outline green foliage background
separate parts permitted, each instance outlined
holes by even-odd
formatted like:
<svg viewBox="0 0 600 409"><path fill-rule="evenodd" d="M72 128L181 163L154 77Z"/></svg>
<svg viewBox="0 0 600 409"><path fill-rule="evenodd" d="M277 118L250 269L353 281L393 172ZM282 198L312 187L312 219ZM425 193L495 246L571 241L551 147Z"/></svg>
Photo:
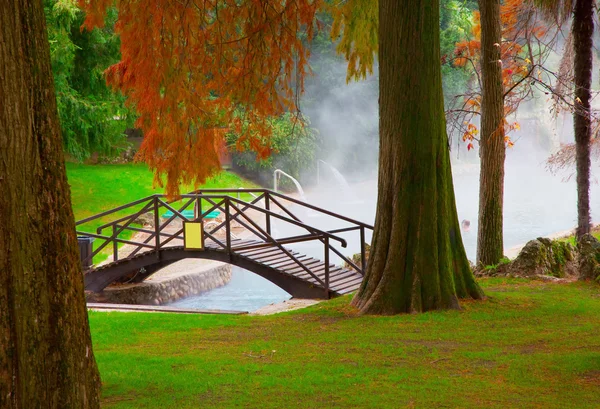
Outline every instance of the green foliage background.
<svg viewBox="0 0 600 409"><path fill-rule="evenodd" d="M73 0L44 0L45 9L58 108L62 131L65 152L77 161L85 159L95 152L105 155L110 155L125 147L125 129L131 127L134 119L131 111L125 107L123 96L108 88L103 77L103 70L120 60L120 41L113 29L117 16L115 9L110 11L104 28L94 30L90 32L80 29L84 19L83 13L78 9Z"/></svg>
<svg viewBox="0 0 600 409"><path fill-rule="evenodd" d="M265 179L264 183L269 183L274 169L281 169L299 179L303 171L314 169L316 165L317 155L320 149L319 136L318 132L310 126L309 118L301 118L295 121L293 114L288 113L279 117L273 118L271 122L273 133L270 139L272 154L267 159L257 160L256 154L250 150L250 144L246 141L241 142L235 151L240 136L233 132L228 133L226 137L227 145L234 151L233 158L235 165L243 169L248 176L260 179L262 173ZM303 121L305 126L301 126L300 121Z"/></svg>
<svg viewBox="0 0 600 409"><path fill-rule="evenodd" d="M454 67L453 60L455 47L458 42L463 41L472 37L472 13L477 7L476 1L454 0L442 0L440 10L440 45L442 60L442 71L444 98L446 107L454 96L463 93L467 87L467 84L473 73L472 67L467 66L463 67Z"/></svg>

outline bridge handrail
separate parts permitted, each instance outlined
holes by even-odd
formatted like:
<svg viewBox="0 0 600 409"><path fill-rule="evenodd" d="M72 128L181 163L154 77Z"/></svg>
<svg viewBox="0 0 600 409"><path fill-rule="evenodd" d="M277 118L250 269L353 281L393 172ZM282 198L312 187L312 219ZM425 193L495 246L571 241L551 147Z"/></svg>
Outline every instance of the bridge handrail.
<svg viewBox="0 0 600 409"><path fill-rule="evenodd" d="M243 193L261 193L269 195L273 195L310 209L368 229L373 230L373 226L355 219L350 218L318 207L283 194L267 189L261 188L239 189L201 189L195 190L187 194L179 196L176 200L169 200L168 203L175 201L182 197L197 194L204 195L205 192L212 193L230 193L234 194ZM84 224L91 221L128 208L152 199L156 197L163 198L168 197L163 194L154 194L135 201L112 209L107 210L96 215L77 221L76 225ZM136 213L132 213L131 215L123 216L118 222L126 220ZM101 226L98 228L104 228L113 224L113 222ZM210 197L211 195L206 195Z"/></svg>
<svg viewBox="0 0 600 409"><path fill-rule="evenodd" d="M279 214L244 201L240 199L234 197L226 196L230 200L235 202L239 204L242 204L246 207L285 221L295 225L303 228L314 233L318 233L331 239L339 241L344 249L347 245L346 240L340 237L323 230L321 230L305 224L300 221L283 216ZM193 198L197 195L185 194L180 196L183 198ZM206 197L213 198L212 196L208 196ZM216 196L220 198L222 196Z"/></svg>
<svg viewBox="0 0 600 409"><path fill-rule="evenodd" d="M203 192L209 191L211 193L223 192L224 193L237 193L240 189L206 189L197 191L201 193L191 193L178 196L178 199L187 198L222 198L227 197L236 202L258 211L269 215L314 232L321 234L339 242L345 248L347 244L346 240L329 232L321 230L305 224L298 220L290 219L272 211L256 206L237 198L225 195L207 195ZM111 209L94 216L76 222L76 226L80 225L111 214L156 198L162 199L169 196L162 194L155 194L145 198ZM129 219L142 213L139 211L102 225L96 229L99 233L106 228ZM322 209L322 212L339 218L343 220L352 222L372 229L372 227L345 217ZM267 189L249 189L261 193L272 194L273 192ZM175 217L179 216L179 212L173 210L170 206L165 206L172 210ZM277 196L287 199L292 199L287 196L278 194ZM311 205L310 207L318 210L320 209ZM249 193L245 190L244 193Z"/></svg>
<svg viewBox="0 0 600 409"><path fill-rule="evenodd" d="M157 195L151 195L146 197L117 207L83 219L78 221L76 221L75 225L85 224L89 222L106 216L111 214L134 206L153 199ZM126 220L126 219L131 217L137 213L133 213L123 217L120 221Z"/></svg>
<svg viewBox="0 0 600 409"><path fill-rule="evenodd" d="M362 226L373 231L373 226L355 219L350 218L316 206L310 204L281 193L269 189L261 188L257 188L255 189L252 188L248 189L244 189L244 192L248 193L252 192L263 193L276 196L310 209L347 222ZM200 189L190 192L191 195L196 192L223 193L236 193L240 191L239 189Z"/></svg>
<svg viewBox="0 0 600 409"><path fill-rule="evenodd" d="M320 231L330 237L335 233L340 233L360 230L361 264L360 268L351 260L340 252L335 248L324 242L323 238L319 239L338 256L363 276L366 269L365 229L374 230L373 226L345 216L320 208L268 189L260 188L258 189L246 189L249 191L265 194L266 200L271 200L293 219L304 226L300 219L283 206L277 201L273 199L270 195L274 195L297 204L333 217L355 224L355 226L336 229L324 232ZM232 193L240 190L228 189L199 189L193 193ZM267 214L271 213L268 208L264 209L260 208L258 210ZM347 245L344 239L342 246L345 248ZM246 206L244 210L248 207L249 203L243 202ZM334 236L337 241L340 241L338 236ZM292 222L288 219L284 218L285 221ZM281 218L277 213L275 216Z"/></svg>

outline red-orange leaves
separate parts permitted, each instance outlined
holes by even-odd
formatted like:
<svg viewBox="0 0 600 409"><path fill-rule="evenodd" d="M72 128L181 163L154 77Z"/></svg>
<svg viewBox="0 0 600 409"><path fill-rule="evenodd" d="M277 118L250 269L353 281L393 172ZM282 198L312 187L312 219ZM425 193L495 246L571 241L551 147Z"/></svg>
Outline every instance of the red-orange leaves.
<svg viewBox="0 0 600 409"><path fill-rule="evenodd" d="M275 1L271 0L115 0L120 15L116 27L121 39L121 61L107 70L106 77L109 83L123 92L139 114L138 125L143 129L145 138L137 158L147 162L156 173L156 182L160 184L160 175L166 175L167 193L177 195L179 182L198 184L219 168L216 138L220 138L224 128L246 130L244 136L261 157L269 155L270 116L297 110L297 97L303 87L303 79L308 69L309 52L305 45L313 36L315 13L322 0ZM101 26L106 8L113 0L79 0L87 15L85 27ZM242 128L241 121L253 125ZM239 119L240 110L245 117Z"/></svg>
<svg viewBox="0 0 600 409"><path fill-rule="evenodd" d="M493 45L500 49L500 60L493 62L501 65L504 94L504 113L506 118L515 113L520 103L533 96L532 80L539 79L535 74L543 64L547 55L547 50L542 40L547 31L531 2L523 0L504 0L500 8L502 28L502 37L501 42ZM472 39L456 43L455 51L454 66L464 66L468 64L474 69L476 83L480 88L481 68L481 35L480 16L478 12L473 12L473 20ZM468 116L468 120L460 128L465 142L477 140L473 131L477 128L468 122L480 113L481 92L477 89L463 93L460 107ZM505 121L504 132L508 133L518 128L518 124ZM506 143L509 147L514 144L511 140L507 138ZM473 146L469 142L468 149Z"/></svg>

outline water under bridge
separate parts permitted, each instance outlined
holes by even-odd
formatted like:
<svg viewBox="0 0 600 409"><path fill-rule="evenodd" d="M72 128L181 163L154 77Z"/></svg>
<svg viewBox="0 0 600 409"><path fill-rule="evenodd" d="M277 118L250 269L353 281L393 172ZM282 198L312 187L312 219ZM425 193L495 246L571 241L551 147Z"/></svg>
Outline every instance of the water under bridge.
<svg viewBox="0 0 600 409"><path fill-rule="evenodd" d="M113 283L124 282L133 283L142 281L163 267L183 259L194 258L215 260L238 266L261 276L298 298L328 298L353 292L361 285L365 269L366 251L365 242L374 227L312 205L292 197L265 189L206 189L179 196L176 201L167 200L166 196L157 194L123 205L76 222L78 235L94 238L97 243L93 251L83 255L85 289L98 292ZM333 219L343 226L332 230L323 230L302 220L297 214L297 210ZM355 262L337 247L347 248L347 234L357 234L360 244L361 261ZM314 242L322 251L322 257L312 257L289 247L303 242ZM101 255L109 256L107 260L94 266L93 260ZM341 262L342 266L331 263L332 256ZM281 235L281 231L292 231L295 233Z"/></svg>

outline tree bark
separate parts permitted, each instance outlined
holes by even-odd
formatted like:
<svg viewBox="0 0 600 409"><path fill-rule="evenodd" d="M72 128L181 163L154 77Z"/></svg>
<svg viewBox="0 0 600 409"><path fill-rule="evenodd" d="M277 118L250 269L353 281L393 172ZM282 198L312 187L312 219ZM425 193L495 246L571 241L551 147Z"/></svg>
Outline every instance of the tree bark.
<svg viewBox="0 0 600 409"><path fill-rule="evenodd" d="M503 199L505 154L504 111L504 104L500 45L501 41L500 0L480 0L481 43L482 90L480 148L480 177L477 258L477 265L490 265L497 264L503 256Z"/></svg>
<svg viewBox="0 0 600 409"><path fill-rule="evenodd" d="M590 212L590 199L589 195L590 185L590 169L591 165L590 152L591 130L590 105L590 93L592 78L592 56L594 21L594 0L577 0L575 4L573 19L574 71L575 94L574 129L576 148L576 169L577 191L578 226L576 232L577 239L590 232L591 217Z"/></svg>
<svg viewBox="0 0 600 409"><path fill-rule="evenodd" d="M380 133L379 181L376 219L371 251L364 280L352 302L362 313L389 314L459 308L458 298L482 298L483 294L472 275L462 242L456 210L443 105L439 44L439 5L437 1L417 0L379 0Z"/></svg>
<svg viewBox="0 0 600 409"><path fill-rule="evenodd" d="M0 407L4 409L65 408L99 408L99 376L92 349L77 242L63 155L42 0L2 0L0 4L0 164L0 222Z"/></svg>

